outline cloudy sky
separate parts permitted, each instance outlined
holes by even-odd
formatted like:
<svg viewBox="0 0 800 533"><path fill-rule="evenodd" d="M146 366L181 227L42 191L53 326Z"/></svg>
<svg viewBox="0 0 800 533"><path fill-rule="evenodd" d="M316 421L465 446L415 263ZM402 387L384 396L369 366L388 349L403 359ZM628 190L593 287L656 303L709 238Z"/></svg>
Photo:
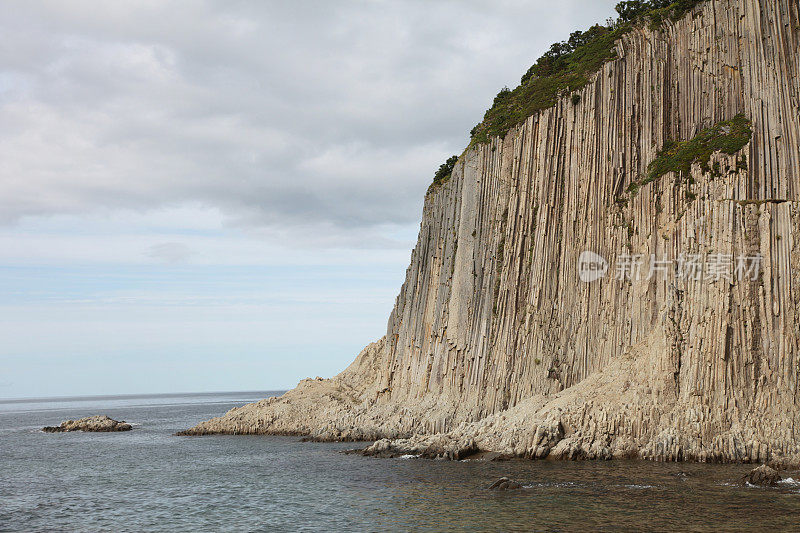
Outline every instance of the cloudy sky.
<svg viewBox="0 0 800 533"><path fill-rule="evenodd" d="M465 147L470 132L501 87L512 86L549 44L611 16L616 0L307 1L11 1L0 12L0 267L0 398L94 394L284 389L306 376L331 376L346 366L364 345L382 335L417 235L424 193L438 164Z"/></svg>

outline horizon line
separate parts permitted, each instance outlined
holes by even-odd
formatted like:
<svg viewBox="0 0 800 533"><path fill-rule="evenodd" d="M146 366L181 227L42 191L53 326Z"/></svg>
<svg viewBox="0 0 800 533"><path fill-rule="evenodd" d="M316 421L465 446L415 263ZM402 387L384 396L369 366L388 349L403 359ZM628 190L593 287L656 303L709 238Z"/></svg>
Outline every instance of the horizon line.
<svg viewBox="0 0 800 533"><path fill-rule="evenodd" d="M55 396L23 397L15 398L0 398L0 404L21 403L43 401L76 401L98 399L128 399L146 397L160 397L165 398L169 397L192 396L205 396L225 394L277 393L284 393L291 389L286 388L284 389L244 390L232 391L180 392L150 393L110 394Z"/></svg>

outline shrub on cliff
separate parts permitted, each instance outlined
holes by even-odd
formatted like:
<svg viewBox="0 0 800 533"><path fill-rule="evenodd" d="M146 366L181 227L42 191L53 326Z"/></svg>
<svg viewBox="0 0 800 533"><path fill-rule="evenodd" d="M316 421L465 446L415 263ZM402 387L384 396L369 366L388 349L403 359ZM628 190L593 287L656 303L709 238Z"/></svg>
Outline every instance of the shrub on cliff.
<svg viewBox="0 0 800 533"><path fill-rule="evenodd" d="M665 8L672 4L674 0L657 0L653 1L639 0L626 0L618 3L615 8L621 21L628 22L633 21L652 10Z"/></svg>
<svg viewBox="0 0 800 533"><path fill-rule="evenodd" d="M667 17L673 20L678 20L689 11L704 0L625 0L618 3L615 9L619 15L619 20L623 22L632 22L642 18L648 18L653 26L662 23Z"/></svg>
<svg viewBox="0 0 800 533"><path fill-rule="evenodd" d="M447 161L441 165L435 174L433 182L429 188L429 192L435 189L451 178L454 167L458 160L458 156L455 155L447 159Z"/></svg>
<svg viewBox="0 0 800 533"><path fill-rule="evenodd" d="M701 3L707 0L679 0L671 3L662 1L651 2L655 5L643 15L649 20L651 29L657 29L664 21L669 20L676 21L680 19L689 11ZM660 5L665 3L668 5Z"/></svg>

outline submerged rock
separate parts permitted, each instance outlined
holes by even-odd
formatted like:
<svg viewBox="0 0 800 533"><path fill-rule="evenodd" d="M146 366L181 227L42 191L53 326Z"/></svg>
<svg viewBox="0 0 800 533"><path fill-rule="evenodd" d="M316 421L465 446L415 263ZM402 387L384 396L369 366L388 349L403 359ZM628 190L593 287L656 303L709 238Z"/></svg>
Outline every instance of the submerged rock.
<svg viewBox="0 0 800 533"><path fill-rule="evenodd" d="M775 485L783 479L781 477L776 470L766 465L762 465L754 469L744 476L744 481L750 484L760 486L770 486Z"/></svg>
<svg viewBox="0 0 800 533"><path fill-rule="evenodd" d="M133 426L123 421L116 421L105 415L98 415L96 416L88 417L77 420L68 420L63 422L58 426L51 426L45 427L41 430L48 433L71 432L75 431L94 432L109 432L130 431Z"/></svg>
<svg viewBox="0 0 800 533"><path fill-rule="evenodd" d="M522 484L507 477L501 477L489 486L488 489L493 490L517 490L522 488Z"/></svg>

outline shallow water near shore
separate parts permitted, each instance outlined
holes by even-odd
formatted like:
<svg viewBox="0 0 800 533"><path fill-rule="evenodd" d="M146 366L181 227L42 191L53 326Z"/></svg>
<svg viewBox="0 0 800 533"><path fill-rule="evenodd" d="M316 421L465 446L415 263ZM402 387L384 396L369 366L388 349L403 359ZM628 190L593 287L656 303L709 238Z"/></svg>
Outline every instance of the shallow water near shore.
<svg viewBox="0 0 800 533"><path fill-rule="evenodd" d="M190 395L171 395L0 402L0 531L65 531L259 531L263 530L442 531L504 530L508 531L643 530L738 531L795 528L800 521L800 483L789 482L767 489L741 486L737 480L753 466L732 465L666 464L643 462L588 462L516 461L495 463L368 458L341 453L357 444L300 442L299 438L250 436L174 437L173 433L247 402L271 395L267 392ZM136 424L132 432L103 434L44 434L39 428L92 414L104 414ZM497 493L484 488L502 475L522 482L524 490Z"/></svg>

